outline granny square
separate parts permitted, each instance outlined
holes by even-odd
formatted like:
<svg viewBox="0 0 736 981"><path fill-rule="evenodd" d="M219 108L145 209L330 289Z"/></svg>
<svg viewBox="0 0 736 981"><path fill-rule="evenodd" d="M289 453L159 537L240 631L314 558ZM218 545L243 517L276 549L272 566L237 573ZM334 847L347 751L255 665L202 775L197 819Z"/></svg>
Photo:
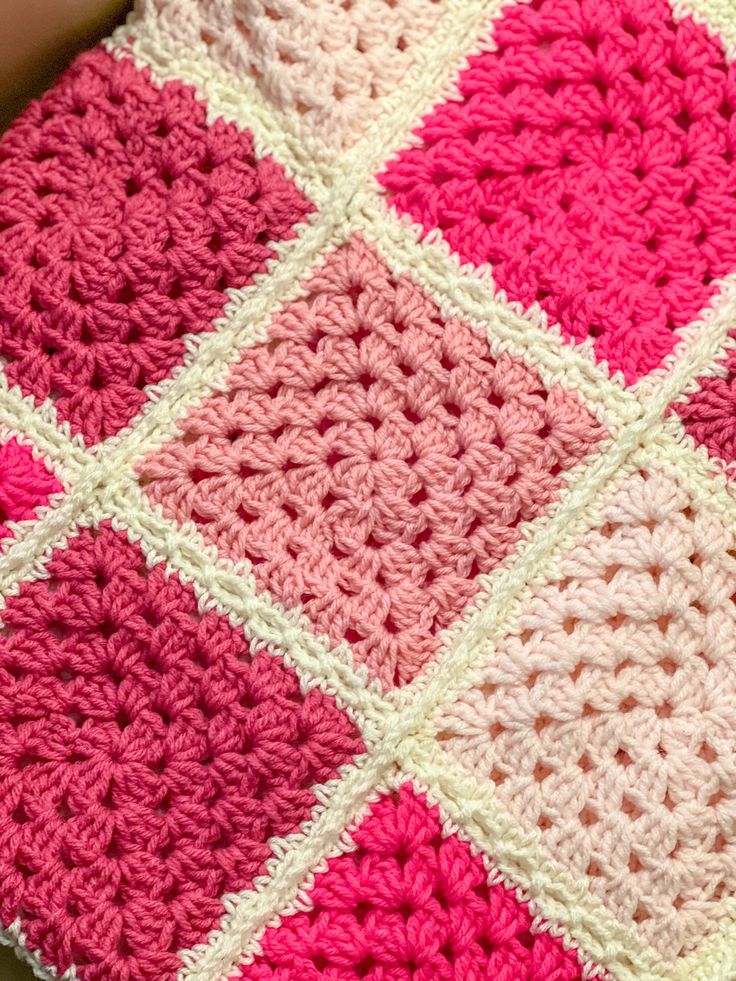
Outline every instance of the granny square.
<svg viewBox="0 0 736 981"><path fill-rule="evenodd" d="M38 400L51 399L58 417L90 443L114 434L131 420L146 400L145 388L163 380L184 357L184 336L210 330L227 302L227 288L247 286L275 254L269 244L293 236L292 226L306 215L310 207L271 158L256 160L251 137L218 119L208 127L205 108L190 87L174 81L158 89L133 62L99 51L82 56L56 87L33 105L10 130L0 145L0 225L3 291L0 301L0 356L5 360L7 381Z"/></svg>
<svg viewBox="0 0 736 981"><path fill-rule="evenodd" d="M107 525L83 530L53 554L40 580L25 583L3 611L4 636L0 641L0 777L4 792L0 810L0 914L5 924L19 919L29 943L62 972L72 965L94 981L123 976L151 979L174 975L178 949L203 940L222 912L221 895L250 886L271 854L269 839L295 831L315 806L314 785L336 777L338 767L363 748L351 721L319 689L302 694L296 677L276 655L250 650L246 638L213 611L200 612L192 588L167 575L163 563L148 567L139 548Z"/></svg>
<svg viewBox="0 0 736 981"><path fill-rule="evenodd" d="M436 228L465 262L492 264L495 285L526 307L537 302L567 339L593 339L596 355L631 382L658 366L676 343L676 331L691 321L717 289L714 280L736 270L736 188L735 147L736 71L725 57L721 42L691 18L676 19L666 0L604 0L598 4L572 0L544 0L507 6L494 26L490 50L470 58L458 81L459 99L441 103L422 121L417 144L400 152L380 177L394 206L429 230Z"/></svg>
<svg viewBox="0 0 736 981"><path fill-rule="evenodd" d="M202 403L179 427L181 435L141 463L138 477L147 494L173 519L195 521L206 539L231 558L250 560L258 584L289 606L300 604L316 629L351 644L355 657L386 685L408 682L440 646L439 632L455 620L478 589L477 576L493 569L519 542L519 523L532 519L559 495L563 472L587 454L606 432L573 393L556 384L548 391L532 368L504 354L493 360L486 340L457 319L443 321L436 307L406 274L395 278L369 245L357 238L333 253L304 289L305 298L286 305L270 325L266 342L247 350L229 378L227 391Z"/></svg>

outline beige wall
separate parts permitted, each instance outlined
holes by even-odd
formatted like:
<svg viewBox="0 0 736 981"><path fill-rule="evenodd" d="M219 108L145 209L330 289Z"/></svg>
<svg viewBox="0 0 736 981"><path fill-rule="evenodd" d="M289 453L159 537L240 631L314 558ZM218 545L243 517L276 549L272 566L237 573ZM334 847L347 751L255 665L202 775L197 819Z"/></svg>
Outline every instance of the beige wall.
<svg viewBox="0 0 736 981"><path fill-rule="evenodd" d="M42 92L78 51L92 44L107 33L120 21L131 4L130 0L0 0L0 130L4 129L30 98ZM0 981L6 981L1 974Z"/></svg>

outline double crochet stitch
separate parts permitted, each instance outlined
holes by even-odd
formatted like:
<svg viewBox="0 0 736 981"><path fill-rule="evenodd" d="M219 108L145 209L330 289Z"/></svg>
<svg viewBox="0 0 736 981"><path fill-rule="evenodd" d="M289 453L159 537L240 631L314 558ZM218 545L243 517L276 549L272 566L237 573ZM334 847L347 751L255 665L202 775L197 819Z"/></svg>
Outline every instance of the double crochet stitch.
<svg viewBox="0 0 736 981"><path fill-rule="evenodd" d="M736 17L720 0L141 0L125 26L78 61L0 138L0 936L46 981L729 981L736 977L736 325Z"/></svg>

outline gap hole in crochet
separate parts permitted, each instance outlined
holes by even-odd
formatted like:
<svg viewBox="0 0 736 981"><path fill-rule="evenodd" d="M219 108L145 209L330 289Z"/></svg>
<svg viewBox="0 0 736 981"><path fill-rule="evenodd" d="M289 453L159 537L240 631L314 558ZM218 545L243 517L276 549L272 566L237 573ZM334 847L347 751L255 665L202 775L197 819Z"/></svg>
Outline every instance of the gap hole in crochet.
<svg viewBox="0 0 736 981"><path fill-rule="evenodd" d="M16 805L16 806L11 815L12 819L16 824L21 825L28 823L31 819L27 813L22 800Z"/></svg>
<svg viewBox="0 0 736 981"><path fill-rule="evenodd" d="M579 759L577 764L579 768L583 773L588 772L593 769L593 764L587 752L584 752Z"/></svg>
<svg viewBox="0 0 736 981"><path fill-rule="evenodd" d="M447 183L453 179L453 174L440 171L434 171L431 176L432 183L437 187L440 187Z"/></svg>
<svg viewBox="0 0 736 981"><path fill-rule="evenodd" d="M578 813L578 818L581 824L586 827L590 827L599 822L599 817L592 807L587 805Z"/></svg>
<svg viewBox="0 0 736 981"><path fill-rule="evenodd" d="M41 301L35 293L31 295L29 304L32 311L39 314L45 312L45 307Z"/></svg>
<svg viewBox="0 0 736 981"><path fill-rule="evenodd" d="M489 180L493 180L501 176L499 171L489 165L484 165L476 174L476 180L479 184Z"/></svg>
<svg viewBox="0 0 736 981"><path fill-rule="evenodd" d="M602 99L605 99L607 95L609 87L607 83L600 77L596 76L591 79L590 82L600 95Z"/></svg>
<svg viewBox="0 0 736 981"><path fill-rule="evenodd" d="M31 878L37 874L36 870L23 860L16 857L14 864L17 870L23 877L25 879ZM27 914L23 909L19 909L18 914L23 920L27 919ZM31 916L32 920L36 918L35 916Z"/></svg>
<svg viewBox="0 0 736 981"><path fill-rule="evenodd" d="M105 619L100 625L98 629L102 637L108 640L114 636L117 632L117 627L112 621Z"/></svg>
<svg viewBox="0 0 736 981"><path fill-rule="evenodd" d="M715 807L719 804L726 799L726 794L720 789L713 793L710 797L708 801L708 806Z"/></svg>
<svg viewBox="0 0 736 981"><path fill-rule="evenodd" d="M525 948L529 950L533 950L536 940L535 936L531 931L527 930L516 935L516 940Z"/></svg>
<svg viewBox="0 0 736 981"><path fill-rule="evenodd" d="M507 779L507 775L501 771L498 767L494 767L491 772L491 779L495 784L499 785L503 783Z"/></svg>
<svg viewBox="0 0 736 981"><path fill-rule="evenodd" d="M66 638L68 634L67 627L62 621L57 620L53 620L48 623L47 628L50 634L58 640L62 640Z"/></svg>
<svg viewBox="0 0 736 981"><path fill-rule="evenodd" d="M534 769L533 774L534 778L538 783L542 783L546 778L554 773L554 770L542 761L538 761Z"/></svg>
<svg viewBox="0 0 736 981"><path fill-rule="evenodd" d="M118 291L115 298L115 302L128 305L136 299L136 294L134 289L129 281L126 281Z"/></svg>
<svg viewBox="0 0 736 981"><path fill-rule="evenodd" d="M636 873L642 870L643 866L638 856L633 852L631 852L629 859L628 865L629 869L632 873Z"/></svg>
<svg viewBox="0 0 736 981"><path fill-rule="evenodd" d="M650 919L650 914L646 907L640 901L633 915L633 919L635 923L640 924Z"/></svg>
<svg viewBox="0 0 736 981"><path fill-rule="evenodd" d="M643 813L642 809L628 796L624 795L622 799L622 811L628 816L630 820L635 821L641 817Z"/></svg>
<svg viewBox="0 0 736 981"><path fill-rule="evenodd" d="M630 695L619 704L619 711L623 713L628 713L637 708L639 704L634 695Z"/></svg>
<svg viewBox="0 0 736 981"><path fill-rule="evenodd" d="M59 816L63 821L67 821L74 817L74 813L70 807L66 798L62 797L57 805L57 812Z"/></svg>
<svg viewBox="0 0 736 981"><path fill-rule="evenodd" d="M696 204L697 197L696 193L696 189L694 185L683 199L683 203L686 207L691 208Z"/></svg>
<svg viewBox="0 0 736 981"><path fill-rule="evenodd" d="M81 728L85 721L85 717L77 707L72 706L68 708L66 713L68 717L72 722L76 728Z"/></svg>
<svg viewBox="0 0 736 981"><path fill-rule="evenodd" d="M440 949L438 951L439 955L449 964L454 964L455 953L451 938L447 939Z"/></svg>
<svg viewBox="0 0 736 981"><path fill-rule="evenodd" d="M561 78L554 78L544 83L543 88L544 90L549 96L554 97L565 84L565 80Z"/></svg>

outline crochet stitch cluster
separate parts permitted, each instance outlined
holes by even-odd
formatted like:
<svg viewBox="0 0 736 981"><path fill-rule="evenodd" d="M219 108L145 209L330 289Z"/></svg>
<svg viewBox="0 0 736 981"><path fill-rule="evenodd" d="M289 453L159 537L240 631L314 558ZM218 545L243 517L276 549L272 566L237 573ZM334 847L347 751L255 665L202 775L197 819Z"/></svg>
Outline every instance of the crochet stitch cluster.
<svg viewBox="0 0 736 981"><path fill-rule="evenodd" d="M84 55L0 139L0 935L45 978L96 981L728 981L736 975L736 401L736 121L736 17L715 0L208 0L142 0L129 22L101 47Z"/></svg>

